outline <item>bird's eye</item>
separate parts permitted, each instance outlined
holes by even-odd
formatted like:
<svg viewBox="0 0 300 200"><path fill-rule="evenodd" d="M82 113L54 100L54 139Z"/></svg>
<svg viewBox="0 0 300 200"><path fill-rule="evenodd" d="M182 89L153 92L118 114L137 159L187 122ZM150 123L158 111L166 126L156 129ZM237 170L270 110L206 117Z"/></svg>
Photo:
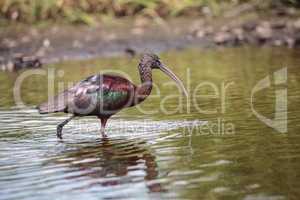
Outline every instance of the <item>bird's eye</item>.
<svg viewBox="0 0 300 200"><path fill-rule="evenodd" d="M162 63L158 60L156 60L155 64L157 68L159 68L161 64Z"/></svg>

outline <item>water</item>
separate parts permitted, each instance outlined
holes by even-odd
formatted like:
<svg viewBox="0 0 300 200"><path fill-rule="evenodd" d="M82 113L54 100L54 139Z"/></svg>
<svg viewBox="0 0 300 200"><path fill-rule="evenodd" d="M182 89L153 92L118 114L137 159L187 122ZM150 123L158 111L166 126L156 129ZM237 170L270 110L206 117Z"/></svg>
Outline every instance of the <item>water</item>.
<svg viewBox="0 0 300 200"><path fill-rule="evenodd" d="M101 140L99 129L99 121L92 117L76 119L66 126L63 132L64 140L60 142L55 135L56 125L64 119L67 115L39 115L33 106L47 99L47 80L45 76L35 75L24 80L21 88L23 101L28 105L23 108L16 108L12 92L15 81L24 72L14 73L0 72L0 200L23 199L130 199L134 198L145 199L171 198L186 199L296 199L300 198L300 138L299 134L300 72L300 52L286 49L250 48L238 48L200 51L191 49L177 52L162 53L162 60L181 77L190 90L189 102L184 99L173 85L164 85L169 80L162 73L154 72L154 79L160 89L161 97L156 96L158 90L154 88L153 95L138 108L132 108L122 111L108 122L107 133L109 137ZM139 80L136 65L137 60L124 58L109 58L84 61L66 62L48 66L60 75L54 80L56 89L60 90L62 79L65 83L76 81L102 70L114 69L123 71L130 75L136 84ZM280 133L280 129L272 128L256 117L251 109L251 92L256 84L267 76L271 77L271 86L255 93L253 104L256 112L272 120L275 116L275 91L287 89L287 133ZM274 72L287 69L287 82L280 85L273 85L275 78ZM280 127L284 127L284 116L276 121ZM278 98L284 103L285 96L283 92ZM164 99L172 94L177 96Z"/></svg>

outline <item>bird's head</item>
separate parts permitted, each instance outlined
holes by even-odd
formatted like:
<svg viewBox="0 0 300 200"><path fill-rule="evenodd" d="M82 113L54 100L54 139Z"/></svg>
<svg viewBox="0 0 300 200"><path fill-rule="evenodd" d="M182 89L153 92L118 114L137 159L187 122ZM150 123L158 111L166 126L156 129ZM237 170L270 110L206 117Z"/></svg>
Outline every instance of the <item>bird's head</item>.
<svg viewBox="0 0 300 200"><path fill-rule="evenodd" d="M176 82L176 83L181 89L184 92L185 96L188 96L188 93L183 84L181 80L165 65L161 62L159 57L155 54L148 53L143 55L140 62L140 66L143 68L159 69L160 70L163 72Z"/></svg>

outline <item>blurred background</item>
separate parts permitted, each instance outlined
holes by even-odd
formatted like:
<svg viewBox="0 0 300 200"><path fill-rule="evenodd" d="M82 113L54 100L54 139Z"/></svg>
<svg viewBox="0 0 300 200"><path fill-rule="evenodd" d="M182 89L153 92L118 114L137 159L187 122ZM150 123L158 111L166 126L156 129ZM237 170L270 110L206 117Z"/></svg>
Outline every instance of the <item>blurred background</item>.
<svg viewBox="0 0 300 200"><path fill-rule="evenodd" d="M23 200L84 199L206 199L271 200L300 199L300 109L300 2L296 0L62 0L0 0L0 200ZM177 89L163 73L153 72L153 80L157 87L141 106L144 111L158 111L148 115L135 107L124 110L112 117L107 126L107 139L100 138L100 121L93 117L74 120L64 128L64 141L56 139L56 125L67 118L66 114L40 115L35 107L58 92L91 75L112 70L128 75L136 85L141 81L137 68L140 54L146 51L155 52L185 84L189 91L189 99L184 98ZM287 126L288 132L281 133L256 117L255 111L266 118ZM278 94L282 94L287 110L280 110L289 119L276 118L275 108L278 104ZM16 106L15 96L16 85L25 106ZM251 96L257 84L269 86Z"/></svg>
<svg viewBox="0 0 300 200"><path fill-rule="evenodd" d="M77 58L88 58L101 56L125 54L131 56L146 50L158 52L170 49L181 49L187 46L205 47L218 46L238 46L246 44L254 45L281 46L292 48L299 46L300 39L299 1L294 0L184 0L58 0L1 0L0 5L0 60L3 68L8 68L3 65L13 58L23 56L37 56L45 62Z"/></svg>
<svg viewBox="0 0 300 200"><path fill-rule="evenodd" d="M241 5L251 5L257 11L267 11L276 8L281 9L285 7L295 7L299 6L299 1L295 0L219 0L137 0L2 0L0 4L1 11L2 23L14 21L22 22L30 24L43 22L49 20L63 22L92 24L96 23L97 19L104 17L119 18L128 16L132 17L140 15L154 18L164 18L186 16L220 16L226 11L231 10Z"/></svg>

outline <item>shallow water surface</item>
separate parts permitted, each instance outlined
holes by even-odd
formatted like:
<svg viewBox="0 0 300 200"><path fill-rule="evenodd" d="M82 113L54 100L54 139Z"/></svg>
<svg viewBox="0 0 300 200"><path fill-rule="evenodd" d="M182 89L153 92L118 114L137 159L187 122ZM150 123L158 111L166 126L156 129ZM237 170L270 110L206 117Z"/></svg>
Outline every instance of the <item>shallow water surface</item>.
<svg viewBox="0 0 300 200"><path fill-rule="evenodd" d="M154 72L155 87L152 94L140 107L126 109L109 120L107 130L108 138L102 139L99 132L100 124L96 118L90 117L72 120L64 129L62 142L55 135L56 125L68 116L61 114L39 115L34 106L47 99L47 77L42 75L33 75L23 81L21 88L21 96L27 107L16 107L13 95L14 82L25 72L11 73L0 72L0 199L6 200L21 199L124 199L138 198L143 199L173 198L184 199L300 199L300 138L299 134L300 76L300 52L286 49L250 48L204 50L192 50L163 53L160 58L183 80L189 91L189 100L184 98L166 76L158 72ZM136 59L118 58L107 58L85 61L67 62L50 65L48 72L56 74L55 82L55 92L71 82L75 82L103 70L112 70L127 74L135 83L139 82ZM251 94L258 83L265 88L257 91L251 100ZM273 120L275 126L269 127L265 119ZM262 82L267 76L271 82Z"/></svg>

